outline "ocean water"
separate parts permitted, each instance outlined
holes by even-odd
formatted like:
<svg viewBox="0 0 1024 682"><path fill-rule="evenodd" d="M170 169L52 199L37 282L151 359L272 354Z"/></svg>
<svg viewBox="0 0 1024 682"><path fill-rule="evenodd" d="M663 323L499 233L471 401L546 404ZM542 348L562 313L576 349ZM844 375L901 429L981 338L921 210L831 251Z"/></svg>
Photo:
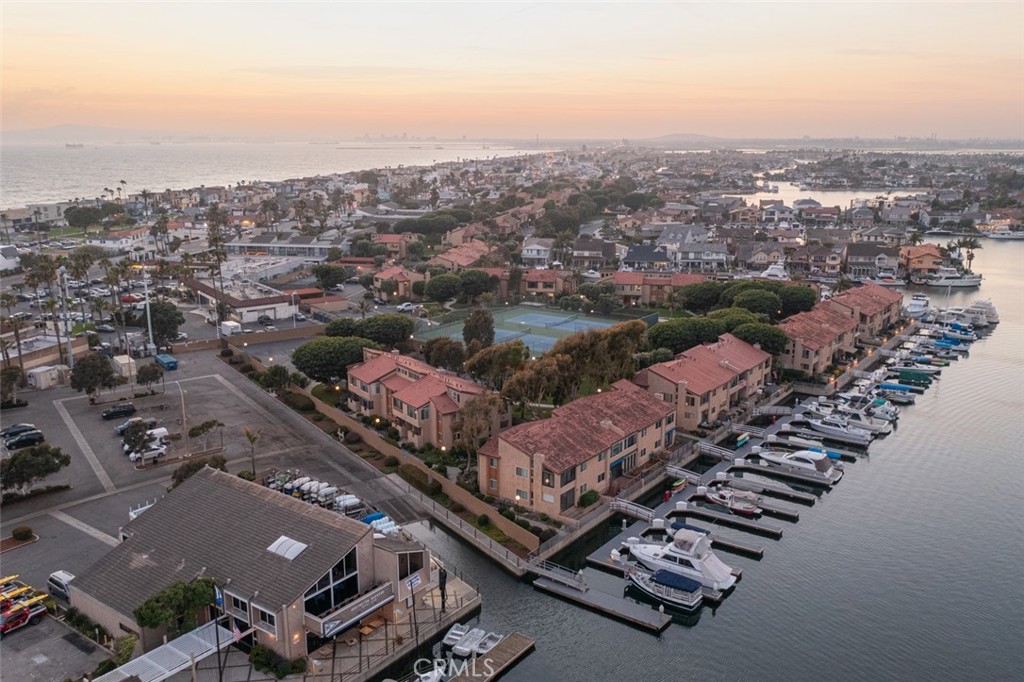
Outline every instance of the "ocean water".
<svg viewBox="0 0 1024 682"><path fill-rule="evenodd" d="M148 189L155 192L192 187L233 185L239 182L282 180L377 168L426 165L450 161L524 155L538 151L475 143L413 142L400 144L340 142L335 144L279 143L239 143L87 144L81 148L67 148L62 145L4 145L0 150L0 208L20 208L30 203L72 200L77 197L93 199L102 195L104 187L117 188L123 179L129 194Z"/></svg>
<svg viewBox="0 0 1024 682"><path fill-rule="evenodd" d="M538 592L503 573L474 550L436 528L415 526L415 534L460 567L483 592L482 627L500 632L521 631L537 639L537 650L504 677L511 682L619 680L661 682L684 680L929 680L1020 680L1024 666L1024 593L1020 567L1024 561L1024 312L1024 243L985 242L973 265L986 277L980 290L950 294L948 305L963 305L976 298L992 298L1003 321L973 346L970 356L945 368L938 383L904 410L895 433L874 442L867 457L849 465L845 479L811 508L802 508L798 523L771 520L785 529L781 540L762 539L767 551L761 561L718 551L724 562L743 568L744 576L734 593L715 611L705 608L694 626L674 624L658 638ZM624 580L586 568L590 584L611 591L621 590ZM934 305L947 305L945 290L928 290ZM754 538L730 528L728 535Z"/></svg>

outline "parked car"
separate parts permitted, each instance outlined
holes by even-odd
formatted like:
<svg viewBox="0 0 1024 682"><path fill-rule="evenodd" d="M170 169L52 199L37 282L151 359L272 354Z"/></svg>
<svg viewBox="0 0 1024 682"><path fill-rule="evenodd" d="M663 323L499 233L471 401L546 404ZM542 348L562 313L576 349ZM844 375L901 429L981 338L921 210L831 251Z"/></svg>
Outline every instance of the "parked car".
<svg viewBox="0 0 1024 682"><path fill-rule="evenodd" d="M0 430L0 438L8 439L26 432L37 430L35 425L27 423L16 423Z"/></svg>
<svg viewBox="0 0 1024 682"><path fill-rule="evenodd" d="M417 304L410 302L406 302L398 305L396 309L401 312L413 312L419 307Z"/></svg>
<svg viewBox="0 0 1024 682"><path fill-rule="evenodd" d="M108 420L123 417L128 417L136 413L137 409L132 402L121 402L105 410L101 413L101 417L105 420Z"/></svg>
<svg viewBox="0 0 1024 682"><path fill-rule="evenodd" d="M33 430L22 433L4 441L5 447L10 451L38 445L44 442L45 438L42 432L37 430Z"/></svg>
<svg viewBox="0 0 1024 682"><path fill-rule="evenodd" d="M156 418L133 417L115 427L115 433L118 435L123 435L134 423L145 423L148 430L151 429L157 425L158 421Z"/></svg>
<svg viewBox="0 0 1024 682"><path fill-rule="evenodd" d="M273 332L278 330L277 326L271 325L267 325L264 327L264 331L269 332Z"/></svg>
<svg viewBox="0 0 1024 682"><path fill-rule="evenodd" d="M267 315L261 315L257 318L257 322L263 325L269 325L273 323L274 319Z"/></svg>
<svg viewBox="0 0 1024 682"><path fill-rule="evenodd" d="M158 443L153 443L147 447L143 452L131 452L129 455L129 460L134 462L150 460L154 460L165 455L167 451L167 445Z"/></svg>
<svg viewBox="0 0 1024 682"><path fill-rule="evenodd" d="M116 331L112 325L106 324L100 324L95 327L95 331L105 333L112 333Z"/></svg>
<svg viewBox="0 0 1024 682"><path fill-rule="evenodd" d="M296 312L293 317L295 321L305 321L308 319L307 318L304 314L300 312Z"/></svg>
<svg viewBox="0 0 1024 682"><path fill-rule="evenodd" d="M69 601L69 588L70 582L76 577L68 571L59 570L51 573L47 581L47 586L50 594L65 601Z"/></svg>
<svg viewBox="0 0 1024 682"><path fill-rule="evenodd" d="M189 335L185 332L178 332L175 338L176 341L186 341L189 339Z"/></svg>

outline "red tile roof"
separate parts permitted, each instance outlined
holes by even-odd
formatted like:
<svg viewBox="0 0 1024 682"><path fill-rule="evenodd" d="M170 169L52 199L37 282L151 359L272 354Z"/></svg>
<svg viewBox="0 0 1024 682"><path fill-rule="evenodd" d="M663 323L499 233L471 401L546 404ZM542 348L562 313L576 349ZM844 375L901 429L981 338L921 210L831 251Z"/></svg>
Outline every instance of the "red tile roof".
<svg viewBox="0 0 1024 682"><path fill-rule="evenodd" d="M374 383L380 380L395 370L396 366L395 361L386 355L381 356L371 359L359 365L348 368L348 376L366 383Z"/></svg>
<svg viewBox="0 0 1024 682"><path fill-rule="evenodd" d="M704 281L708 278L706 276L696 274L676 273L671 276L671 283L673 287L686 286L692 284L696 284Z"/></svg>
<svg viewBox="0 0 1024 682"><path fill-rule="evenodd" d="M667 417L674 412L674 407L644 392L629 390L612 390L575 400L554 410L551 418L515 426L499 434L498 439L531 456L543 453L546 468L556 473L560 473L594 457L620 440Z"/></svg>
<svg viewBox="0 0 1024 682"><path fill-rule="evenodd" d="M411 383L394 394L393 398L416 408L423 407L431 398L447 393L448 387L444 382L433 376L429 376Z"/></svg>
<svg viewBox="0 0 1024 682"><path fill-rule="evenodd" d="M858 324L857 320L834 309L820 304L810 311L798 313L781 322L778 326L791 341L800 340L805 347L815 350L820 350L829 347L843 335L856 330Z"/></svg>
<svg viewBox="0 0 1024 682"><path fill-rule="evenodd" d="M566 273L561 271L549 270L538 270L534 269L525 271L522 277L523 281L530 282L546 282L553 283L558 281L564 277Z"/></svg>
<svg viewBox="0 0 1024 682"><path fill-rule="evenodd" d="M371 383L382 381L391 391L393 386L398 388L394 396L417 407L421 406L431 397L444 392L449 388L461 394L476 395L483 393L485 389L480 385L450 373L441 371L421 361L394 353L370 349L364 349L365 362L349 368L348 373L349 378ZM407 383L393 382L390 375L401 379ZM436 390L434 386L440 386L441 390ZM399 368L405 371L399 375Z"/></svg>
<svg viewBox="0 0 1024 682"><path fill-rule="evenodd" d="M380 382L393 394L396 393L414 383L414 381L398 374L393 374L386 377Z"/></svg>
<svg viewBox="0 0 1024 682"><path fill-rule="evenodd" d="M438 414L453 414L458 412L459 406L446 392L444 394L432 397L429 401L436 406Z"/></svg>
<svg viewBox="0 0 1024 682"><path fill-rule="evenodd" d="M852 309L858 309L861 313L871 316L884 312L888 307L901 305L904 296L899 292L877 285L868 283L859 287L855 287L834 296L829 301L833 303L837 303Z"/></svg>
<svg viewBox="0 0 1024 682"><path fill-rule="evenodd" d="M640 272L618 272L618 271L612 274L612 282L616 285L641 286L644 281L644 273Z"/></svg>
<svg viewBox="0 0 1024 682"><path fill-rule="evenodd" d="M671 361L659 363L637 373L635 380L645 387L648 383L645 371L654 373L674 383L686 381L688 392L699 395L728 384L737 376L752 369L770 360L770 354L729 334L722 334L716 342L687 350Z"/></svg>

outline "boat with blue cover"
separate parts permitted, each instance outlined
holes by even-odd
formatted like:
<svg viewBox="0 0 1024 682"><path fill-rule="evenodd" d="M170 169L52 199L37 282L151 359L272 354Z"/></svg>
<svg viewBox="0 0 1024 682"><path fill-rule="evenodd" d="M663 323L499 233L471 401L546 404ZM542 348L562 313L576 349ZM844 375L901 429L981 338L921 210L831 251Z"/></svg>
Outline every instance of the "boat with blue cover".
<svg viewBox="0 0 1024 682"><path fill-rule="evenodd" d="M699 608L702 602L702 584L698 581L668 570L662 569L652 572L636 567L632 567L627 574L630 583L651 598L663 603L685 611L693 611Z"/></svg>

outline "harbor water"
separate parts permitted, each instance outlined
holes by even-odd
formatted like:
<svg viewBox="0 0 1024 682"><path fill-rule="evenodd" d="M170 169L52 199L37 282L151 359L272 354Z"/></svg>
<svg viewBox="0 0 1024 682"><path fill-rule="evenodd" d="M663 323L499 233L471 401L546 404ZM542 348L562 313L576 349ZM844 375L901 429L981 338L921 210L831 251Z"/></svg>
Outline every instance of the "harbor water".
<svg viewBox="0 0 1024 682"><path fill-rule="evenodd" d="M1024 669L1024 588L1020 568L1024 560L1024 323L1024 243L984 241L972 265L985 279L980 289L964 291L927 290L933 305L965 305L978 298L991 298L1002 322L973 345L970 356L944 369L939 382L904 410L895 432L871 445L869 456L847 466L847 476L812 508L802 508L798 523L773 522L786 528L781 540L756 539L767 548L761 562L716 550L726 563L743 569L743 581L715 612L704 607L696 624L673 624L659 638L560 601L506 575L477 552L438 529L419 524L410 530L462 570L484 593L480 626L499 632L521 631L537 639L537 650L504 678L510 682L619 680L661 682L683 680L1019 680ZM585 573L592 588L621 593L624 580L587 568ZM755 538L732 530L733 537Z"/></svg>

